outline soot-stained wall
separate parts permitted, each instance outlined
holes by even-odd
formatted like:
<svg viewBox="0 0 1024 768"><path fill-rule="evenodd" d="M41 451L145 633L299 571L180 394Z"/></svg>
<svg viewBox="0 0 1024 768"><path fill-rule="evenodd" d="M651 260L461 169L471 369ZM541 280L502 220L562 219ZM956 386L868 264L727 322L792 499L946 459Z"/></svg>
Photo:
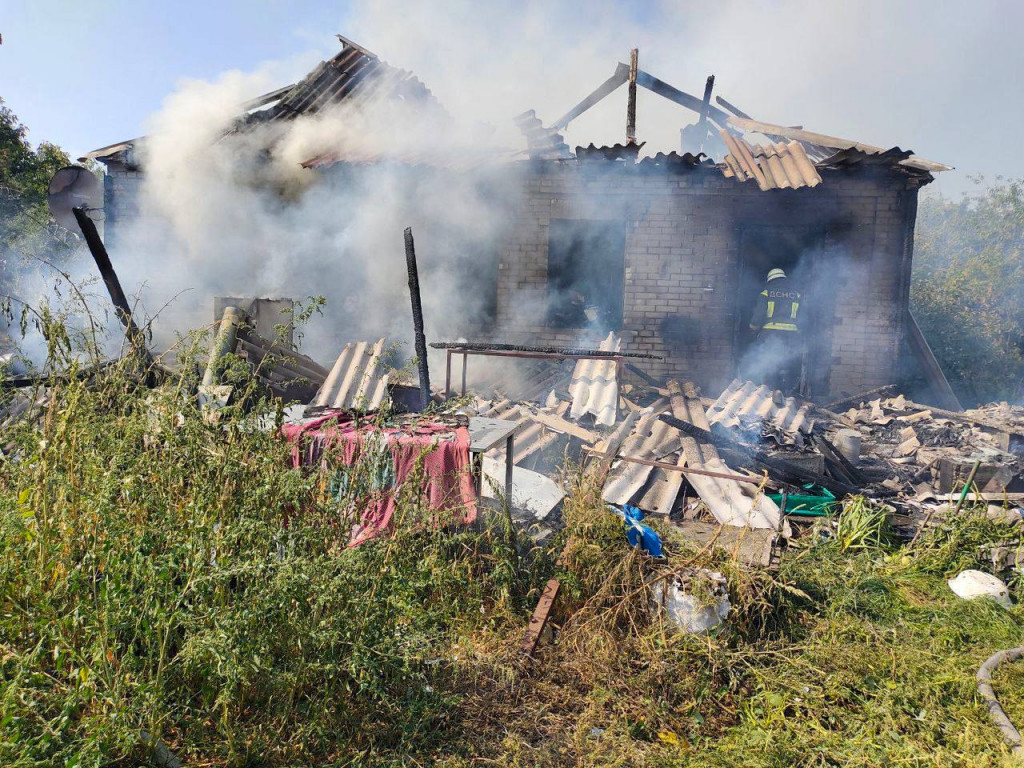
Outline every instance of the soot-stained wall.
<svg viewBox="0 0 1024 768"><path fill-rule="evenodd" d="M621 332L624 350L659 355L665 359L637 361L638 366L658 377L688 378L715 394L737 374L747 318L757 291L750 292L750 274L757 269L756 282L765 276L744 243L758 239L753 235L773 230L798 233L803 253L780 253L804 295L805 328L808 317L812 397L859 391L894 382L899 373L899 349L907 313L910 258L908 235L912 237L917 184L896 169L822 170L823 182L814 188L762 191L752 182L740 183L707 166L673 172L605 162L592 164L536 164L525 177L526 188L499 265L496 329L503 340L558 346L592 344L609 329L599 327L571 329L554 327L547 319L549 238L552 220L617 220L625 223L624 296Z"/></svg>

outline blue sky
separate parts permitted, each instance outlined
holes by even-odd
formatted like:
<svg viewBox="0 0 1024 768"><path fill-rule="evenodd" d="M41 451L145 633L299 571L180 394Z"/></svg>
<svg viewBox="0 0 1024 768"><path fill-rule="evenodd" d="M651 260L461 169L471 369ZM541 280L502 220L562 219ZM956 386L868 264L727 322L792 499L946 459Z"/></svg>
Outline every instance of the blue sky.
<svg viewBox="0 0 1024 768"><path fill-rule="evenodd" d="M717 74L716 91L756 117L884 146L897 145L958 168L934 186L952 194L969 187L970 174L1024 176L1024 155L1011 149L1024 112L1018 80L1024 71L1024 3L1019 0L860 0L721 0L711 5L683 0L590 0L585 4L563 0L186 0L155 2L149 0L0 0L0 94L31 130L31 141L52 140L76 157L89 150L144 133L147 120L185 78L215 79L227 70L251 71L275 61L275 83L286 85L338 50L337 31L358 41L394 64L415 71L451 111L495 124L533 106L547 123L603 81L634 45L641 47L641 66L672 84L699 95L707 73ZM691 115L648 94L640 95L639 136L666 152ZM623 103L620 92L570 126L569 144L621 140Z"/></svg>
<svg viewBox="0 0 1024 768"><path fill-rule="evenodd" d="M92 149L143 133L146 119L183 78L213 79L230 68L248 71L269 60L290 62L283 67L298 76L338 48L332 34L343 31L348 3L329 0L302 2L279 0L178 0L159 2L148 0L0 0L0 95L29 128L32 143L48 140L62 145L75 157Z"/></svg>

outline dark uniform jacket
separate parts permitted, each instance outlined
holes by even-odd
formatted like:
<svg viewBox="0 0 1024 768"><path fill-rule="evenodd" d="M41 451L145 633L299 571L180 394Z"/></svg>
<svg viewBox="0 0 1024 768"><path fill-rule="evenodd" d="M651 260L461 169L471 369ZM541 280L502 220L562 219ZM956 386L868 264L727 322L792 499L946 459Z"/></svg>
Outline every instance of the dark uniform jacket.
<svg viewBox="0 0 1024 768"><path fill-rule="evenodd" d="M799 311L801 294L792 287L787 278L778 278L767 283L765 289L761 291L757 304L750 321L751 330L758 331L799 332Z"/></svg>

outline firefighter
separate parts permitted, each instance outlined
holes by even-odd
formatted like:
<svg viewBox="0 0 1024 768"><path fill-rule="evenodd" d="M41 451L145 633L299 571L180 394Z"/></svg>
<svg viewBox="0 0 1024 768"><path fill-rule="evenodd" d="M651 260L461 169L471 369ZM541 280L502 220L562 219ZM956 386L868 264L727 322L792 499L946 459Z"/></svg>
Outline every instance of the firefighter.
<svg viewBox="0 0 1024 768"><path fill-rule="evenodd" d="M800 328L800 305L801 295L790 283L784 270L780 268L773 268L768 273L766 286L760 293L756 307L751 317L749 327L756 335L755 341L747 356L747 370L752 378L759 378L761 382L788 395L795 393L799 390L803 357Z"/></svg>

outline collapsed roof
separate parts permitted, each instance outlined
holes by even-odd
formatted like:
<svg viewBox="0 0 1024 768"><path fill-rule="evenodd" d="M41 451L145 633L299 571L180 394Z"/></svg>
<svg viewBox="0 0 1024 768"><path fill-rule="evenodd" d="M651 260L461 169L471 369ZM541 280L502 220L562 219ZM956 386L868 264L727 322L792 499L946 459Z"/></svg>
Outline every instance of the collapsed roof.
<svg viewBox="0 0 1024 768"><path fill-rule="evenodd" d="M822 181L818 169L876 166L895 168L917 178L919 183L930 181L932 173L951 170L951 166L920 158L898 147L886 149L856 141L755 120L720 96L715 98L718 106L711 103L714 75L708 78L703 99L686 93L638 68L634 50L631 65L619 63L613 75L558 120L545 128L533 109L513 119L527 140L529 157L539 160L590 162L598 158L646 167L688 169L707 164L701 159L710 155L720 160L717 164L724 176L742 181L754 180L761 190L818 186ZM672 152L638 160L640 145L632 135L626 143L607 147L578 147L572 154L561 133L571 122L623 85L628 84L630 90L627 131L635 129L635 88L639 86L697 113L698 122L682 129L683 153ZM769 139L767 143L747 138L751 134Z"/></svg>
<svg viewBox="0 0 1024 768"><path fill-rule="evenodd" d="M343 155L326 152L302 162L303 167L320 168L338 163L371 164L380 162L435 165L456 169L518 159L590 163L608 161L640 168L681 171L713 165L725 176L741 182L753 180L761 190L812 187L822 183L821 169L879 166L901 171L921 184L929 182L932 174L952 167L918 157L896 146L888 150L856 141L756 120L719 96L711 103L714 76L709 77L703 99L686 93L637 67L635 57L631 66L620 62L611 77L558 120L546 127L532 109L513 119L528 143L524 152L501 153L481 148L480 152L409 151L379 152L354 149ZM338 34L343 49L333 58L321 62L301 81L273 91L244 104L233 130L240 131L255 125L289 121L301 115L312 115L343 102L355 106L381 98L416 103L444 115L443 109L428 88L410 72L390 65L368 50ZM635 104L635 90L638 85L696 113L698 120L682 130L684 151L639 158L640 144L631 136L626 143L607 147L577 147L573 153L561 133L571 122L624 84L629 85L631 104ZM95 150L82 158L135 165L134 148L142 139L132 139Z"/></svg>

